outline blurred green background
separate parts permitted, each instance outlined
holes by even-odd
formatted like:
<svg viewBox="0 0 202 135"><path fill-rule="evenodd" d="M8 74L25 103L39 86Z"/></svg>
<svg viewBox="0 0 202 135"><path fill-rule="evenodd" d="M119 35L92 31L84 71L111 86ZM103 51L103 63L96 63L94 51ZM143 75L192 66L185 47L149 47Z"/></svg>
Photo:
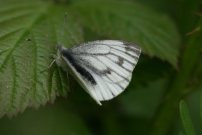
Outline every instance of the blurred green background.
<svg viewBox="0 0 202 135"><path fill-rule="evenodd" d="M202 1L198 0L82 0L38 0L34 1L24 0L0 0L0 117L0 135L123 135L127 134L132 135L202 135L202 33L201 29L202 25ZM142 53L139 61L133 73L133 78L129 86L122 94L110 101L104 102L102 106L97 105L93 100L78 84L71 75L68 79L66 73L55 65L47 72L43 73L40 72L48 66L53 59L49 56L56 53L55 45L61 44L67 47L71 47L83 42L100 39L118 39L138 44L142 49Z"/></svg>

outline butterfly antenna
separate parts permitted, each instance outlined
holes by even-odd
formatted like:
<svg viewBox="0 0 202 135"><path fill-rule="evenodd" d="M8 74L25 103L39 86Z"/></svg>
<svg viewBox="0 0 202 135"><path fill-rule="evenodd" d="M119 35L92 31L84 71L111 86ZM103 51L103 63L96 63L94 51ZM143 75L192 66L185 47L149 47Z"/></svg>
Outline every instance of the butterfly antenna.
<svg viewBox="0 0 202 135"><path fill-rule="evenodd" d="M41 73L45 72L45 71L49 70L56 61L56 59L54 59L47 68L41 71Z"/></svg>

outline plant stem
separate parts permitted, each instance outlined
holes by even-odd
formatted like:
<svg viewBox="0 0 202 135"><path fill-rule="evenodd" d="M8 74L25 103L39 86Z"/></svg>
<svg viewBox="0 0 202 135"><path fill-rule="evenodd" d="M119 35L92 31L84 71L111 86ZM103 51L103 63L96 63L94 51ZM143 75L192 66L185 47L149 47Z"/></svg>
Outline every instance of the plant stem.
<svg viewBox="0 0 202 135"><path fill-rule="evenodd" d="M178 73L176 75L170 87L168 92L157 113L156 114L155 119L153 124L152 122L152 128L150 134L153 135L166 135L171 127L174 121L176 120L177 116L179 100L181 99L184 94L184 91L186 87L187 82L190 80L190 75L197 65L197 60L201 58L199 58L200 54L200 50L202 46L202 30L200 29L201 30L197 32L192 34L186 44L181 61L180 66L181 64L180 69ZM199 25L201 28L202 24L201 21L199 21Z"/></svg>

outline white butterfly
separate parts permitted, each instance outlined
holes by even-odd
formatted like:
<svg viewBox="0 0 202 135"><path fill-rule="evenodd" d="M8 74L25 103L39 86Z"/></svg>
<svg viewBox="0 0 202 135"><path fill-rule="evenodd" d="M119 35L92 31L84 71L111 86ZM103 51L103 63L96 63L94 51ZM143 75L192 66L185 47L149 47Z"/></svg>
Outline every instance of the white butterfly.
<svg viewBox="0 0 202 135"><path fill-rule="evenodd" d="M70 49L69 48L59 47L58 48L56 61L57 65L61 66L64 70L71 71L81 85L99 105L101 105L100 101L110 100L118 95L128 86L130 81L131 81L132 75L133 70L138 61L141 51L141 50L138 46L130 44L126 42L115 40L103 40L99 41L94 41L85 43Z"/></svg>

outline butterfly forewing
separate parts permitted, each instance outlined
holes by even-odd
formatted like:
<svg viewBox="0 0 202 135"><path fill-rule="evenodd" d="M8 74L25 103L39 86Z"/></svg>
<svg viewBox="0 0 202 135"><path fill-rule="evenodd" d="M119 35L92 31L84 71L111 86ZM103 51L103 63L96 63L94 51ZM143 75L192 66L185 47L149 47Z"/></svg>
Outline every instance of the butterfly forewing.
<svg viewBox="0 0 202 135"><path fill-rule="evenodd" d="M70 49L60 48L59 51L63 59L73 72L73 73L84 88L96 101L97 103L101 105L100 101L110 100L120 94L128 85L132 77L132 73L134 68L138 61L141 51L141 49L135 45L130 44L126 42L114 40L102 40L100 41L95 41L86 43Z"/></svg>

